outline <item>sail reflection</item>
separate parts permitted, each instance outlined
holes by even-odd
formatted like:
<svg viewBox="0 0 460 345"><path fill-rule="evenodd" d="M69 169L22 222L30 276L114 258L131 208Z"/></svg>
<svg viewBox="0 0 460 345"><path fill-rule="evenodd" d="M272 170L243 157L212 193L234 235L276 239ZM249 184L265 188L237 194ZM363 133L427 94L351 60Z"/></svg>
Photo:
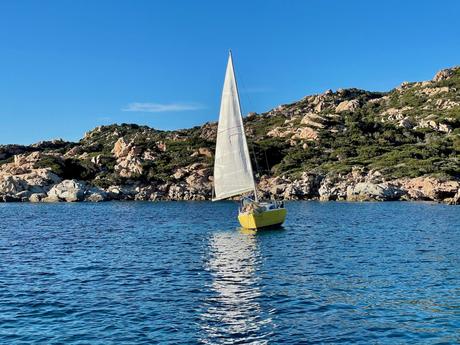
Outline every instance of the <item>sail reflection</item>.
<svg viewBox="0 0 460 345"><path fill-rule="evenodd" d="M210 240L209 247L209 256L206 269L211 273L212 279L210 287L213 296L207 299L201 317L202 328L205 334L202 342L209 344L243 343L248 344L267 344L272 328L271 319L267 312L263 311L257 299L262 295L258 284L260 280L257 276L256 271L260 258L254 233L230 232L215 233Z"/></svg>

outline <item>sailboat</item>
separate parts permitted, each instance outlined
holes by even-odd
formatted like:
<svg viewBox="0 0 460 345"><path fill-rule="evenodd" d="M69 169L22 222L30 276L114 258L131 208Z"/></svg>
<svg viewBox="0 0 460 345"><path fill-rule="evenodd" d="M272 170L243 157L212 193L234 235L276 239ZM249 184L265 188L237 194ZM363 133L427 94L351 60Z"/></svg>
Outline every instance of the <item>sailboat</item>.
<svg viewBox="0 0 460 345"><path fill-rule="evenodd" d="M286 217L286 210L282 201L260 201L257 192L257 188L254 177L242 118L239 95L234 71L232 55L230 51L223 88L217 134L214 167L214 178L213 201L221 200L252 193L254 197L243 196L240 203L238 219L242 227L248 229L257 229L281 225Z"/></svg>

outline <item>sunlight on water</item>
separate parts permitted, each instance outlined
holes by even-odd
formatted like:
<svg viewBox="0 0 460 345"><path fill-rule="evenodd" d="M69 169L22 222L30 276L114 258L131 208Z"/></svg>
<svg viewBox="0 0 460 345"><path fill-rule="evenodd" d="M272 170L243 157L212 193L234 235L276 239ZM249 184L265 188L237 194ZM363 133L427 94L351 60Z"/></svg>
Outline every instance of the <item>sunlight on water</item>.
<svg viewBox="0 0 460 345"><path fill-rule="evenodd" d="M256 272L260 257L260 253L257 247L256 234L232 231L214 233L209 242L209 259L205 268L211 272L212 278L211 289L216 295L206 300L206 310L202 316L202 326L207 336L202 341L210 344L220 341L224 343L234 343L236 338L247 344L267 344L270 333L264 330L270 329L271 317L264 318L260 304L256 301L261 294L258 284L260 278L256 277Z"/></svg>
<svg viewBox="0 0 460 345"><path fill-rule="evenodd" d="M151 203L130 203L76 204L0 204L0 344L92 344L304 344L317 343L370 344L454 344L460 342L460 215L458 207L423 203L347 203L287 202L289 214L283 229L253 232L236 229L237 204L230 202L167 202Z"/></svg>

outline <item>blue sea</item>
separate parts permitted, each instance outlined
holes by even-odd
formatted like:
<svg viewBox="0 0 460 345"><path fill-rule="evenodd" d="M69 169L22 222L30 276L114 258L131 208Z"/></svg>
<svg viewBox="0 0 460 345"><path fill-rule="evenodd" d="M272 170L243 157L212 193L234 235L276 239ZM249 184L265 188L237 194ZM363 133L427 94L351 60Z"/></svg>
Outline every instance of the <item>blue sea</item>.
<svg viewBox="0 0 460 345"><path fill-rule="evenodd" d="M313 344L317 343L368 344L455 344L460 342L460 207L424 203L405 203L287 202L288 218L283 229L252 232L239 230L236 218L237 205L232 202L111 202L107 203L0 204L0 344Z"/></svg>

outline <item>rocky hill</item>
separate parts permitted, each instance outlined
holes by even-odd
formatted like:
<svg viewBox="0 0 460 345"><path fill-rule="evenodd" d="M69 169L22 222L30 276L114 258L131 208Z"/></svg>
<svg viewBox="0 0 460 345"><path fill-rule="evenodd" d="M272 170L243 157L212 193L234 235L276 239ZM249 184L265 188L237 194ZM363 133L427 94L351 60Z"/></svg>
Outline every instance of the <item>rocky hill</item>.
<svg viewBox="0 0 460 345"><path fill-rule="evenodd" d="M292 199L351 200L430 200L455 204L460 203L460 66L439 71L431 81L404 83L389 92L372 92L356 89L327 90L324 94L308 96L297 102L281 106L262 114L250 113L245 119L246 131L261 193L265 197ZM202 200L211 198L212 165L217 123L208 123L200 127L174 131L160 131L144 126L129 124L102 126L90 131L77 143L61 141L41 142L30 146L12 145L0 146L0 201L45 201L162 200Z"/></svg>

